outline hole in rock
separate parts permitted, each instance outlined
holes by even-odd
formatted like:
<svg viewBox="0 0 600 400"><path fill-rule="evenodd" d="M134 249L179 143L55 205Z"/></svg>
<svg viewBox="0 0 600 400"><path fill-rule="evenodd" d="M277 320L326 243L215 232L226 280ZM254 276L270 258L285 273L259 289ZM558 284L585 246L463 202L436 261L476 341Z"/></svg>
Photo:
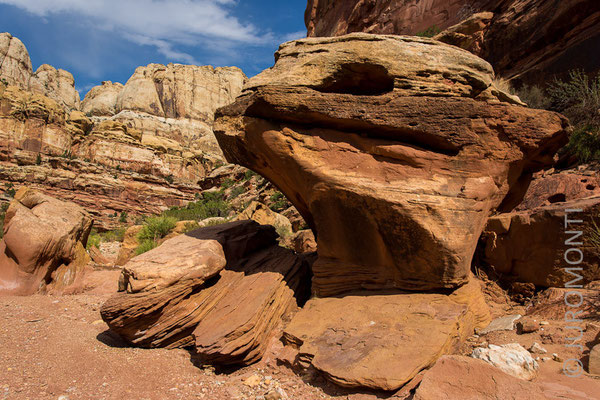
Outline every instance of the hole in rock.
<svg viewBox="0 0 600 400"><path fill-rule="evenodd" d="M593 190L597 187L595 185L589 184L586 187L587 190Z"/></svg>
<svg viewBox="0 0 600 400"><path fill-rule="evenodd" d="M548 200L551 204L562 202L566 202L566 198L565 194L561 193L559 193L549 197Z"/></svg>
<svg viewBox="0 0 600 400"><path fill-rule="evenodd" d="M327 93L336 93L360 95L378 95L390 92L394 89L394 78L390 76L387 69L380 65L369 63L349 63L341 65L337 71L331 76L327 78L321 86L315 88L316 90Z"/></svg>

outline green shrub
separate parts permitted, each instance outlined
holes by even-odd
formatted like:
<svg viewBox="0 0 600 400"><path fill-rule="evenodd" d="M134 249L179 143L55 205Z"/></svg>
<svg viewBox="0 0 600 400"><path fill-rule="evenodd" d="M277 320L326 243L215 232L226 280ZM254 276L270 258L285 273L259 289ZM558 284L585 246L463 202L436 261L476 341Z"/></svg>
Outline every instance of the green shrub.
<svg viewBox="0 0 600 400"><path fill-rule="evenodd" d="M269 197L272 203L270 206L271 210L277 212L282 211L286 209L288 204L287 200L283 194L278 191Z"/></svg>
<svg viewBox="0 0 600 400"><path fill-rule="evenodd" d="M36 159L36 165L40 165L42 164L42 160L41 155L42 154L38 153Z"/></svg>
<svg viewBox="0 0 600 400"><path fill-rule="evenodd" d="M164 179L170 184L173 184L174 180L174 179L173 175L168 175L167 177L166 175Z"/></svg>
<svg viewBox="0 0 600 400"><path fill-rule="evenodd" d="M174 207L164 212L163 215L165 216L174 218L178 220L202 220L213 217L224 217L228 215L231 209L230 205L223 199L223 192L218 192L204 193L198 201L189 203L186 207Z"/></svg>
<svg viewBox="0 0 600 400"><path fill-rule="evenodd" d="M426 37L430 38L435 36L441 32L441 29L439 28L435 25L432 26L428 28L424 31L417 33L416 36L422 37Z"/></svg>
<svg viewBox="0 0 600 400"><path fill-rule="evenodd" d="M10 183L7 183L5 186L6 189L4 193L9 197L14 198L14 197L16 193L16 189L14 188L14 184Z"/></svg>
<svg viewBox="0 0 600 400"><path fill-rule="evenodd" d="M89 251L93 246L99 247L99 246L102 241L102 239L100 235L96 232L91 232L88 238L87 242L86 247Z"/></svg>
<svg viewBox="0 0 600 400"><path fill-rule="evenodd" d="M242 186L238 186L233 189L232 190L230 194L230 198L233 199L237 198L240 195L246 191L246 190L247 189Z"/></svg>
<svg viewBox="0 0 600 400"><path fill-rule="evenodd" d="M157 247L158 243L156 241L152 240L146 240L142 242L141 242L139 246L136 249L135 253L138 255L142 254L153 249Z"/></svg>
<svg viewBox="0 0 600 400"><path fill-rule="evenodd" d="M142 243L151 240L156 241L167 236L172 229L175 228L177 221L174 217L160 216L157 217L150 217L146 219L144 225L142 229L138 235L138 240Z"/></svg>
<svg viewBox="0 0 600 400"><path fill-rule="evenodd" d="M126 223L128 220L128 213L124 211L120 214L119 221L119 222L124 223Z"/></svg>
<svg viewBox="0 0 600 400"><path fill-rule="evenodd" d="M122 242L124 239L127 227L120 227L122 228L113 229L115 230L105 232L101 234L102 240L104 242Z"/></svg>
<svg viewBox="0 0 600 400"><path fill-rule="evenodd" d="M531 108L536 109L550 109L550 100L549 96L544 89L538 86L533 85L533 86L526 85L522 87L517 91L517 96Z"/></svg>
<svg viewBox="0 0 600 400"><path fill-rule="evenodd" d="M258 176L258 174L251 170L247 170L245 173L244 178L245 181L247 181L251 179L252 177L257 176Z"/></svg>
<svg viewBox="0 0 600 400"><path fill-rule="evenodd" d="M227 189L231 187L235 184L235 182L234 180L230 178L227 178L222 181L221 186L223 189Z"/></svg>
<svg viewBox="0 0 600 400"><path fill-rule="evenodd" d="M570 138L569 143L566 148L567 151L577 157L578 160L582 163L587 163L596 161L600 161L600 130L594 128L589 126L576 129Z"/></svg>
<svg viewBox="0 0 600 400"><path fill-rule="evenodd" d="M550 104L549 109L560 112L569 118L572 124L577 128L588 126L595 128L600 128L600 74L591 80L585 72L580 70L574 70L569 72L569 78L567 81L555 80L547 89L550 100Z"/></svg>
<svg viewBox="0 0 600 400"><path fill-rule="evenodd" d="M184 229L184 233L186 233L197 229L201 227L200 226L198 222L194 221L195 222L189 222L185 224Z"/></svg>

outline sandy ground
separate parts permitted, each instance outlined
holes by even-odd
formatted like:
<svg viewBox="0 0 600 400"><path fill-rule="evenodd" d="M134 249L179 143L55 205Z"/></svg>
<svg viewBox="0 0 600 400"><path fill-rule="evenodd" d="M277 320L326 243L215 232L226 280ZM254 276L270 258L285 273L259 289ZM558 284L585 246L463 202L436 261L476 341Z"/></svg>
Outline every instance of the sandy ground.
<svg viewBox="0 0 600 400"><path fill-rule="evenodd" d="M189 352L182 350L149 350L126 347L120 340L109 333L106 324L100 319L99 310L106 296L81 295L58 297L36 295L29 297L0 297L0 347L2 354L0 361L0 399L59 399L63 400L90 399L203 399L212 400L282 398L298 400L376 398L371 396L328 395L323 389L304 383L302 379L285 368L277 367L272 359L228 374L215 374L213 369L193 366Z"/></svg>
<svg viewBox="0 0 600 400"><path fill-rule="evenodd" d="M317 400L322 399L373 400L390 396L381 394L354 394L340 389L311 374L300 376L277 364L271 351L261 363L239 370L218 374L210 367L195 366L190 353L185 350L147 350L128 347L108 331L105 323L100 318L99 311L107 295L88 295L58 297L37 295L28 297L0 297L0 400L43 399L73 400L80 399L141 399L274 400ZM564 349L564 326L558 321L553 321L542 331L527 335L518 335L514 332L500 332L472 338L463 350L466 355L475 347L486 342L497 344L516 342L528 347L536 340L549 351L547 357L557 352L562 358L570 356ZM600 399L600 380L587 376L582 379L570 379L561 374L561 363L553 360L541 361L540 380L551 391L555 386L559 392L567 386L583 395L571 399ZM591 323L585 335L587 342L595 341L600 335L600 327Z"/></svg>

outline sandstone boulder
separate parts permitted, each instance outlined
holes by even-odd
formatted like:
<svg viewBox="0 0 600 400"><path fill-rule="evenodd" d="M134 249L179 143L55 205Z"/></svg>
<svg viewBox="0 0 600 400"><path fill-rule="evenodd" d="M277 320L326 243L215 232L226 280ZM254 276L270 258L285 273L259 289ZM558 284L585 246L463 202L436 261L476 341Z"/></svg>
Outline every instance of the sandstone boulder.
<svg viewBox="0 0 600 400"><path fill-rule="evenodd" d="M84 210L74 204L60 201L24 186L16 194L6 213L3 239L0 243L0 292L6 292L26 295L38 292L60 291L72 284L82 273L89 259L84 247L92 225L92 220Z"/></svg>
<svg viewBox="0 0 600 400"><path fill-rule="evenodd" d="M6 84L19 86L23 88L27 88L29 84L29 80L32 74L33 70L29 54L24 44L17 38L8 33L0 33L0 81L5 81Z"/></svg>
<svg viewBox="0 0 600 400"><path fill-rule="evenodd" d="M415 393L414 400L466 399L479 400L494 400L498 399L511 400L548 400L538 385L514 377L480 360L462 356L444 356L437 361L434 367L424 374L423 379Z"/></svg>
<svg viewBox="0 0 600 400"><path fill-rule="evenodd" d="M239 220L252 220L264 225L270 225L275 227L280 236L284 237L292 234L292 226L290 221L282 215L273 211L264 204L254 200L250 205L239 214L237 218Z"/></svg>
<svg viewBox="0 0 600 400"><path fill-rule="evenodd" d="M311 230L301 230L291 235L285 239L285 243L286 247L292 249L298 253L317 252L317 246L314 235Z"/></svg>
<svg viewBox="0 0 600 400"><path fill-rule="evenodd" d="M600 238L600 232L598 216L600 212L600 196L552 204L529 210L503 214L490 218L482 236L482 261L502 276L504 280L530 283L544 287L563 287L566 283L575 279L575 284L581 285L600 279L600 249L596 238ZM584 253L581 262L572 267L581 269L570 273L566 270L565 251L570 248L578 249ZM574 220L581 220L583 223L571 223L565 230L565 217ZM566 233L567 230L584 232L578 237ZM578 262L580 253L569 255L570 260ZM565 245L565 240L573 239L572 245ZM566 212L570 209L575 210L579 209L583 212Z"/></svg>
<svg viewBox="0 0 600 400"><path fill-rule="evenodd" d="M588 370L590 374L595 375L600 375L600 344L595 345L590 352L589 357L589 366Z"/></svg>
<svg viewBox="0 0 600 400"><path fill-rule="evenodd" d="M297 208L317 236L319 258L313 267L315 292L323 296L359 289L400 288L414 290L454 288L466 283L477 240L491 211L499 206L521 176L553 162L552 155L566 142L570 128L566 119L558 114L503 103L492 84L493 72L489 64L467 52L429 39L359 34L334 38L311 38L283 44L277 53L275 66L251 79L235 103L217 111L215 133L228 161L243 165L270 179Z"/></svg>
<svg viewBox="0 0 600 400"><path fill-rule="evenodd" d="M123 88L123 84L117 82L115 83L109 81L105 81L99 86L93 87L86 95L81 104L81 110L85 113L94 116L112 116L117 113L116 106L118 97Z"/></svg>
<svg viewBox="0 0 600 400"><path fill-rule="evenodd" d="M162 245L133 259L124 267L119 284L120 293L108 300L102 308L101 315L110 328L131 344L142 347L184 347L196 344L198 354L204 361L219 364L246 364L259 360L273 331L287 313L294 310L305 294L308 276L307 262L290 251L277 246L274 228L260 225L252 221L240 221L199 229L165 241Z"/></svg>
<svg viewBox="0 0 600 400"><path fill-rule="evenodd" d="M80 107L80 97L78 92L75 88L75 82L72 74L67 71L61 69L57 69L52 66L47 64L43 64L38 68L29 81L29 90L35 93L38 93L53 99L67 110L78 110Z"/></svg>
<svg viewBox="0 0 600 400"><path fill-rule="evenodd" d="M454 351L462 340L471 335L475 328L485 326L489 321L489 313L478 283L471 282L450 295L432 294L355 293L342 297L312 298L284 330L284 343L298 351L294 361L300 367L311 366L324 374L326 378L340 385L350 387L364 387L389 391L398 389L415 377L420 371L433 365L440 356Z"/></svg>

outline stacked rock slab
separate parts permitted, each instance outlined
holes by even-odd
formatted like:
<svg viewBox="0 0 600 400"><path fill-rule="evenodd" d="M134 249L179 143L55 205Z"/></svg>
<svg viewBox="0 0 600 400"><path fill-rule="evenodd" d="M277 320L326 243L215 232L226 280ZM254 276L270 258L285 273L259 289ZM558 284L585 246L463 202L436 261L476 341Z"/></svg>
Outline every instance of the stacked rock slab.
<svg viewBox="0 0 600 400"><path fill-rule="evenodd" d="M162 347L171 348L196 345L198 354L205 361L217 364L248 364L260 359L270 338L284 316L295 309L305 296L307 288L307 261L288 250L277 246L274 228L260 225L252 221L241 221L200 229L168 240L159 247L132 259L124 268L119 285L120 293L108 300L102 308L101 315L111 329L133 345L150 348Z"/></svg>
<svg viewBox="0 0 600 400"><path fill-rule="evenodd" d="M60 201L28 188L24 187L17 192L6 213L3 239L0 243L0 293L27 295L39 292L59 292L80 281L89 258L84 248L92 225L92 220L86 212L75 204Z"/></svg>
<svg viewBox="0 0 600 400"><path fill-rule="evenodd" d="M253 169L272 181L296 207L316 233L320 256L314 266L313 290L320 296L335 295L353 290L398 288L412 290L453 289L467 283L472 257L479 237L492 210L498 207L523 175L552 163L552 156L566 142L570 128L566 119L558 114L500 102L509 99L492 85L493 72L489 64L467 52L429 39L361 34L332 38L311 38L283 44L277 53L275 66L251 79L235 103L217 111L215 133L227 159Z"/></svg>

